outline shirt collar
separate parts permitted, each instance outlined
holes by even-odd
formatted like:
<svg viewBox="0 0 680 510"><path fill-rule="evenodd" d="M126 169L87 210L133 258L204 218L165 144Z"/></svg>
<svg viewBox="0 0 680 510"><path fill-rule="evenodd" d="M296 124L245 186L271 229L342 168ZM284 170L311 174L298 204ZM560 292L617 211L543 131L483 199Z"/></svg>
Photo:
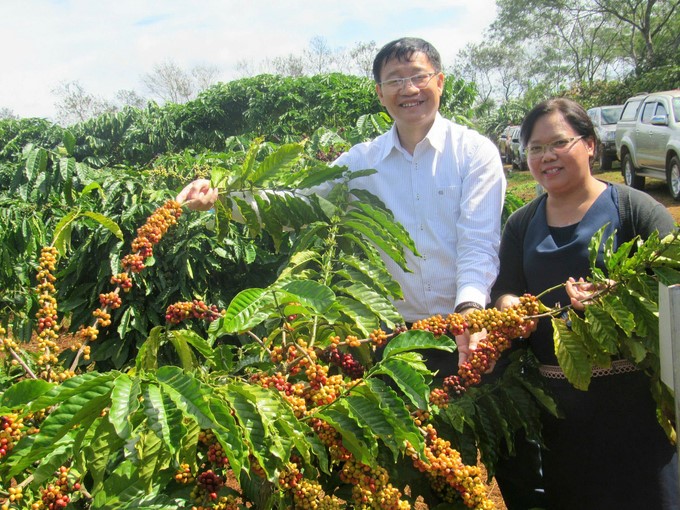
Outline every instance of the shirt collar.
<svg viewBox="0 0 680 510"><path fill-rule="evenodd" d="M444 151L446 136L446 122L438 111L433 124L423 141L429 142L430 146L440 153ZM394 150L405 151L400 144L395 123L387 134L387 135L382 153L380 159L382 161Z"/></svg>

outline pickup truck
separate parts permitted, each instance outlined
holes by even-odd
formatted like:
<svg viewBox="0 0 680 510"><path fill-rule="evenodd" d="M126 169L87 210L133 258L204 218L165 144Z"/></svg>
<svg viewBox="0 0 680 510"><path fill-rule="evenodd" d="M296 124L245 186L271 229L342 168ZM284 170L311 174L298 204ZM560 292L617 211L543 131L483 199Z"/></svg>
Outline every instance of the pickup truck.
<svg viewBox="0 0 680 510"><path fill-rule="evenodd" d="M680 200L680 89L634 96L627 100L616 126L616 147L617 155L621 162L622 173L626 184L637 189L644 189L645 177L664 180L672 197L676 200Z"/></svg>

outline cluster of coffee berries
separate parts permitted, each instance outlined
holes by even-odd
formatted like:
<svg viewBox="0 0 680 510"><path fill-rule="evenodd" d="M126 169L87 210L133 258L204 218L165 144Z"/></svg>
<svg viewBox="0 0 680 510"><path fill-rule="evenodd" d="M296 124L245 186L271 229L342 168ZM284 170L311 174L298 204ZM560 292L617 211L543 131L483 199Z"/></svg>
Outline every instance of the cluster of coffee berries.
<svg viewBox="0 0 680 510"><path fill-rule="evenodd" d="M229 462L223 447L212 430L201 430L199 433L199 442L205 449L204 459L213 466L219 469L223 469L229 467Z"/></svg>
<svg viewBox="0 0 680 510"><path fill-rule="evenodd" d="M220 475L209 469L202 472L196 477L196 484L193 489L191 494L195 501L202 503L214 502L218 500L218 494L219 492L225 484L225 478Z"/></svg>
<svg viewBox="0 0 680 510"><path fill-rule="evenodd" d="M8 492L8 496L5 500L0 500L2 503L0 507L0 510L8 510L12 507L16 505L18 508L23 498L23 490L21 486L17 486L15 487L10 487L7 492Z"/></svg>
<svg viewBox="0 0 680 510"><path fill-rule="evenodd" d="M320 354L320 359L331 364L339 367L343 373L353 380L363 377L365 370L362 364L355 359L351 353L341 352L334 343L332 344Z"/></svg>
<svg viewBox="0 0 680 510"><path fill-rule="evenodd" d="M411 329L416 330L422 330L430 332L436 336L440 336L448 333L448 329L446 320L439 314L434 316L424 319L416 321L412 324Z"/></svg>
<svg viewBox="0 0 680 510"><path fill-rule="evenodd" d="M179 484L186 485L192 483L195 479L192 473L189 465L185 463L181 463L179 467L174 476L174 480Z"/></svg>
<svg viewBox="0 0 680 510"><path fill-rule="evenodd" d="M96 340L100 331L96 327L92 326L84 326L79 329L77 334L79 338L85 342L91 342Z"/></svg>
<svg viewBox="0 0 680 510"><path fill-rule="evenodd" d="M328 367L318 364L310 364L306 370L305 373L306 376L311 388L317 390L326 384L327 380L328 371Z"/></svg>
<svg viewBox="0 0 680 510"><path fill-rule="evenodd" d="M103 308L106 307L112 310L121 307L122 301L120 297L116 291L111 292L99 294L100 303Z"/></svg>
<svg viewBox="0 0 680 510"><path fill-rule="evenodd" d="M400 510L412 508L409 503L401 500L402 493L389 482L389 476L386 469L380 466L372 467L362 463L352 457L345 462L339 475L340 479L346 483L352 485L352 499L355 508Z"/></svg>
<svg viewBox="0 0 680 510"><path fill-rule="evenodd" d="M262 479L266 478L266 473L264 469L258 460L254 455L250 454L248 458L250 469L250 473L255 475Z"/></svg>
<svg viewBox="0 0 680 510"><path fill-rule="evenodd" d="M270 359L272 363L276 364L284 362L284 361L289 362L293 361L297 356L297 347L293 344L289 344L284 347L280 345L273 346L271 350Z"/></svg>
<svg viewBox="0 0 680 510"><path fill-rule="evenodd" d="M329 495L325 494L322 487L318 481L302 478L294 489L289 490L293 500L293 504L292 508L298 509L339 510L345 507L344 503L334 495Z"/></svg>
<svg viewBox="0 0 680 510"><path fill-rule="evenodd" d="M228 495L226 496L220 496L217 501L209 505L202 505L192 506L190 510L240 510L244 507L240 504L239 500L240 499L233 495Z"/></svg>
<svg viewBox="0 0 680 510"><path fill-rule="evenodd" d="M470 313L465 316L469 328L471 332L478 332L484 329L496 332L511 339L521 336L526 333L526 329L528 325L527 318L537 315L540 311L541 306L537 297L529 294L524 294L518 298L519 303L502 311L494 308L483 310L476 310Z"/></svg>
<svg viewBox="0 0 680 510"><path fill-rule="evenodd" d="M430 393L429 398L429 403L443 409L447 407L449 403L450 399L449 393L446 389L442 388L433 388Z"/></svg>
<svg viewBox="0 0 680 510"><path fill-rule="evenodd" d="M211 322L221 317L223 313L219 311L215 305L206 305L202 300L194 300L191 302L179 302L169 305L166 311L165 318L168 323L176 325L185 320L194 319L199 319Z"/></svg>
<svg viewBox="0 0 680 510"><path fill-rule="evenodd" d="M147 258L153 256L153 245L157 244L170 227L176 224L178 219L181 215L181 205L174 200L170 200L160 207L147 219L146 223L137 230L137 236L132 242L132 253L125 256L121 261L122 266L125 271L136 273L140 272L145 268L144 264Z"/></svg>
<svg viewBox="0 0 680 510"><path fill-rule="evenodd" d="M372 467L357 460L356 458L352 457L345 462L339 475L340 479L345 483L352 485L360 485L374 493L378 488L383 486L390 480L386 470L380 466Z"/></svg>
<svg viewBox="0 0 680 510"><path fill-rule="evenodd" d="M7 414L0 417L0 459L7 455L13 448L16 443L20 440L23 435L23 430L24 426L23 421L17 414Z"/></svg>
<svg viewBox="0 0 680 510"><path fill-rule="evenodd" d="M7 332L0 324L0 335L1 339L0 344L0 349L5 350L15 350L19 348L15 341L10 338L11 337L5 336Z"/></svg>
<svg viewBox="0 0 680 510"><path fill-rule="evenodd" d="M386 344L388 340L388 336L386 332L381 329L376 329L370 333L369 337L372 342L376 347L380 347Z"/></svg>
<svg viewBox="0 0 680 510"><path fill-rule="evenodd" d="M325 421L321 420L317 418L313 418L310 422L310 424L322 443L328 448L331 459L336 462L344 462L351 458L352 454L343 446L341 435L338 431Z"/></svg>
<svg viewBox="0 0 680 510"><path fill-rule="evenodd" d="M76 481L72 485L69 481L69 468L62 466L57 473L57 478L56 482L47 486L40 491L41 499L32 506L32 510L57 510L62 508L66 508L71 500L71 494L75 491L80 490L80 483Z"/></svg>
<svg viewBox="0 0 680 510"><path fill-rule="evenodd" d="M111 315L105 310L107 309L97 308L91 313L96 319L97 324L100 328L107 327L111 324Z"/></svg>
<svg viewBox="0 0 680 510"><path fill-rule="evenodd" d="M119 273L111 277L110 283L119 287L125 292L129 292L133 285L132 280L127 272L122 272L124 273Z"/></svg>
<svg viewBox="0 0 680 510"><path fill-rule="evenodd" d="M58 252L53 246L42 247L37 276L37 288L39 308L36 314L38 335L38 347L43 350L43 354L38 358L38 365L46 365L55 364L59 361L53 351L57 348L56 340L58 336L59 324L57 312L56 292L54 285L55 278L53 274L56 266Z"/></svg>
<svg viewBox="0 0 680 510"><path fill-rule="evenodd" d="M310 408L317 407L330 404L343 394L347 386L341 373L326 377L324 384L318 386L311 384L305 388L303 394Z"/></svg>
<svg viewBox="0 0 680 510"><path fill-rule="evenodd" d="M298 467L297 463L293 462L289 462L286 466L286 468L281 471L278 478L278 485L280 489L285 490L295 489L299 484L303 477L303 476Z"/></svg>
<svg viewBox="0 0 680 510"><path fill-rule="evenodd" d="M263 387L274 389L286 395L293 395L293 385L289 381L287 376L280 372L278 372L270 376L261 373L257 379L257 383Z"/></svg>
<svg viewBox="0 0 680 510"><path fill-rule="evenodd" d="M461 395L469 387L480 383L483 374L487 372L499 358L501 353L509 347L512 339L525 335L531 326L531 319L540 312L540 303L535 296L525 294L519 298L518 304L501 311L495 308L473 311L465 315L451 314L444 319L440 314L414 323L412 328L429 331L436 335L448 334L453 337L460 335L467 330L471 333L486 331L486 336L479 343L468 359L460 365L458 373L444 379L443 386L449 395ZM439 406L446 405L449 400L440 392L430 394L432 402Z"/></svg>
<svg viewBox="0 0 680 510"><path fill-rule="evenodd" d="M434 491L450 504L460 500L469 508L480 510L491 510L496 507L488 497L487 490L482 477L481 469L477 466L470 466L463 463L459 452L452 448L449 442L439 438L436 430L432 425L428 425L424 428L425 434L425 460L422 460L412 447L408 448L415 468L426 474Z"/></svg>

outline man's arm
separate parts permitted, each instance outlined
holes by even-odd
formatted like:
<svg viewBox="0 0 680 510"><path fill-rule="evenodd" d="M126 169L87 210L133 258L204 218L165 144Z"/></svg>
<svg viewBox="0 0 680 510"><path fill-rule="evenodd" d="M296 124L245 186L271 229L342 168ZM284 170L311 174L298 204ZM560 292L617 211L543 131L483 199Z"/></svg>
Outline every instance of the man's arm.
<svg viewBox="0 0 680 510"><path fill-rule="evenodd" d="M496 279L499 266L498 250L500 243L500 224L506 188L506 181L501 160L496 147L487 139L480 136L481 140L476 150L471 156L467 166L468 172L463 176L460 212L456 227L458 240L457 253L458 257L456 271L457 285L456 306L465 302L474 302L484 306L489 300L491 287Z"/></svg>

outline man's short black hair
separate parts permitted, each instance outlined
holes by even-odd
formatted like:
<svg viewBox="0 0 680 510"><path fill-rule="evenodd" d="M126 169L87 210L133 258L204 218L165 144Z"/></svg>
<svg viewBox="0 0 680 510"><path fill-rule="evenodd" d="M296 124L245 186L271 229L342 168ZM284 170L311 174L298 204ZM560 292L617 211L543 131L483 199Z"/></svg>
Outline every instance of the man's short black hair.
<svg viewBox="0 0 680 510"><path fill-rule="evenodd" d="M400 61L412 61L414 53L423 53L427 56L436 73L441 72L441 58L439 52L429 43L419 38L404 37L393 41L383 46L376 56L373 63L373 77L378 84L381 80L381 72L383 67L389 60L396 59Z"/></svg>

